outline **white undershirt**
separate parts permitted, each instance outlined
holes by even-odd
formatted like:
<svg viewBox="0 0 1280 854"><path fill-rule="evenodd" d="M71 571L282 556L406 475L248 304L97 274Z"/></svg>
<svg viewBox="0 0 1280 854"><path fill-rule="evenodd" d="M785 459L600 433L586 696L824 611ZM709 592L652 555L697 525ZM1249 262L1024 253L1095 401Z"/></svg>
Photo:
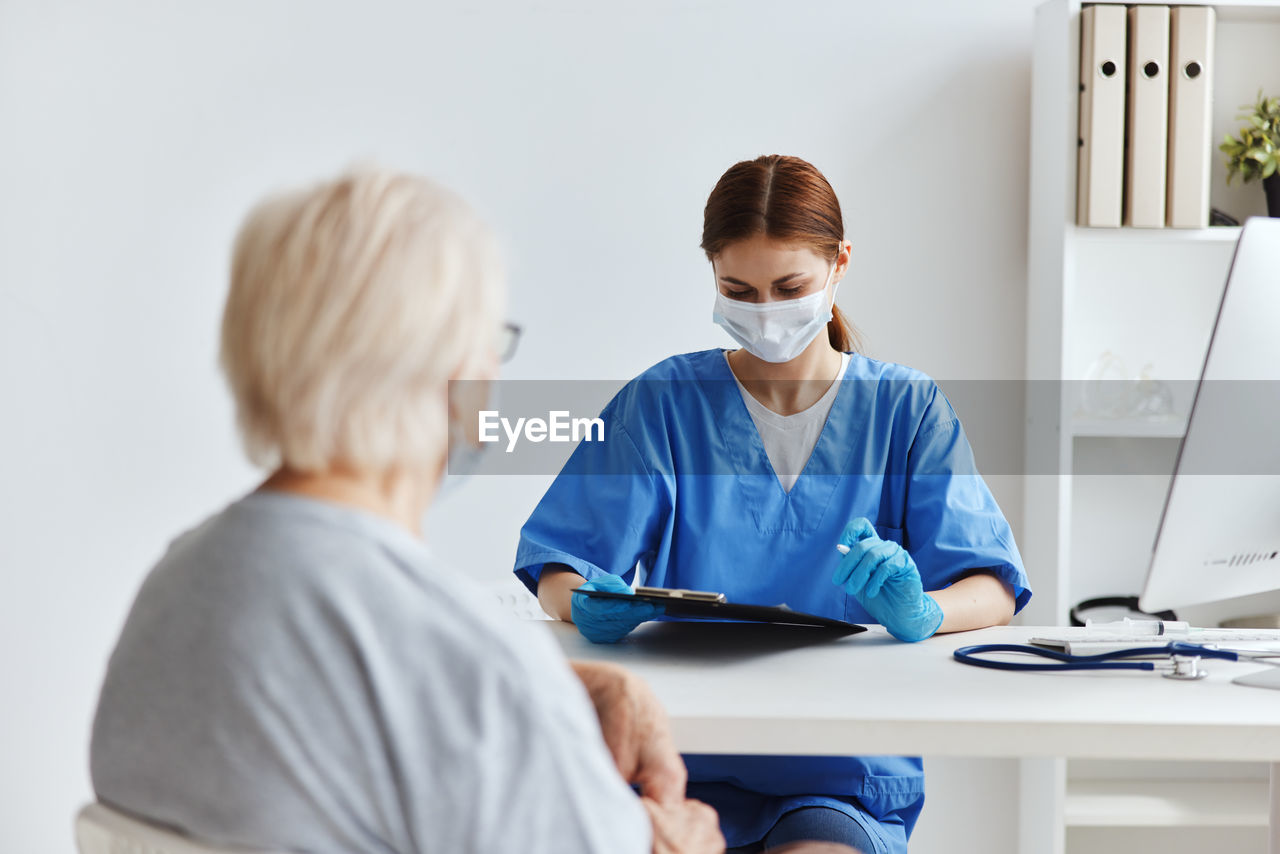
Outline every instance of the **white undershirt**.
<svg viewBox="0 0 1280 854"><path fill-rule="evenodd" d="M791 415L781 415L769 409L755 399L735 375L735 379L747 409L758 431L770 463L784 491L790 492L804 468L820 436L844 375L850 363L850 354L842 354L841 364L836 377L822 396L809 408ZM728 351L723 354L728 363Z"/></svg>

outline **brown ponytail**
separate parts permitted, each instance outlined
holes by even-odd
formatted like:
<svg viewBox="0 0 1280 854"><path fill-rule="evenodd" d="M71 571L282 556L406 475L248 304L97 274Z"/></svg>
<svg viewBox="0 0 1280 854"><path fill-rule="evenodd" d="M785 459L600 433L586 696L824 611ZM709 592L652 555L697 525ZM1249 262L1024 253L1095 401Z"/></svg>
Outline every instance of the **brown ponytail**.
<svg viewBox="0 0 1280 854"><path fill-rule="evenodd" d="M706 202L701 246L710 261L730 244L762 233L773 239L805 245L830 262L834 262L844 239L843 221L838 200L828 181L815 167L800 158L780 155L769 155L735 164L721 176ZM830 344L835 350L858 352L861 348L860 336L841 311L833 305L832 318L827 327Z"/></svg>

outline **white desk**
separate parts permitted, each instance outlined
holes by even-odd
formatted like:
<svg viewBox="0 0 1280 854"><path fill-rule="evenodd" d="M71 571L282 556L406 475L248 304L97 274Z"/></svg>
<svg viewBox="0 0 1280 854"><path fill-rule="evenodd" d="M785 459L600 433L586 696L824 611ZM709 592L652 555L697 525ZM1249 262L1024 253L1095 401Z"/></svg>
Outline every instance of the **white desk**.
<svg viewBox="0 0 1280 854"><path fill-rule="evenodd" d="M621 663L646 679L668 710L677 746L682 752L780 754L890 754L983 757L1266 761L1272 764L1271 851L1280 854L1277 794L1280 769L1280 692L1230 684L1230 679L1260 666L1222 661L1205 661L1210 677L1193 683L1141 672L1014 673L964 666L950 657L956 647L978 643L1019 643L1052 630L1008 626L935 637L918 644L900 644L875 626L865 634L808 644L800 632L738 625L649 623L617 645L594 645L584 640L570 624L552 623L552 629L568 657Z"/></svg>

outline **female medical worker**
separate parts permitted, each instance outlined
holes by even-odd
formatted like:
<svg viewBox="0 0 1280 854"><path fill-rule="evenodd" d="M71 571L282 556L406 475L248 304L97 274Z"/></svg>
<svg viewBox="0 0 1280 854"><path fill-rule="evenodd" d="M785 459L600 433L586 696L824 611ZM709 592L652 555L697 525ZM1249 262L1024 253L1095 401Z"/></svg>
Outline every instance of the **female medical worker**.
<svg viewBox="0 0 1280 854"><path fill-rule="evenodd" d="M670 357L628 384L604 409L605 441L581 443L522 529L514 570L553 617L572 620L591 641L612 642L659 613L651 605L570 595L576 586L625 592L638 567L647 585L721 591L737 602L776 604L855 622L878 622L903 642L1007 622L1031 595L1009 526L978 472L957 415L933 381L918 371L858 355L833 297L851 259L838 201L826 178L803 159L773 155L736 164L722 176L707 201L701 245L711 263L716 285L714 318L742 347L729 352L716 349ZM870 854L902 854L923 803L923 772L920 758L688 756L689 794L717 807L730 849L755 853L801 838L846 843Z"/></svg>

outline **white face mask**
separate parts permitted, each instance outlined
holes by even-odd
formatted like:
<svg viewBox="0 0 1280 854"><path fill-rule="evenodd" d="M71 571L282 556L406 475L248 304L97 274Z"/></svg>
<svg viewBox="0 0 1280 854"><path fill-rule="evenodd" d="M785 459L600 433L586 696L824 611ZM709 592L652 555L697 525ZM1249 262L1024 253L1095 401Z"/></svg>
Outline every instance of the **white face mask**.
<svg viewBox="0 0 1280 854"><path fill-rule="evenodd" d="M448 450L445 472L439 487L438 496L443 497L452 492L470 477L481 463L487 445L476 445L467 437L466 430L460 422L450 418L448 424ZM495 377L488 381L485 409L494 411L498 410L499 392L498 379ZM470 414L473 419L478 416L478 411Z"/></svg>
<svg viewBox="0 0 1280 854"><path fill-rule="evenodd" d="M799 298L763 303L749 303L727 297L719 290L718 281L713 321L724 329L744 348L762 360L773 363L782 363L794 359L808 346L831 319L835 295L834 288L829 302L826 294L837 267L833 264L826 283L820 291Z"/></svg>

